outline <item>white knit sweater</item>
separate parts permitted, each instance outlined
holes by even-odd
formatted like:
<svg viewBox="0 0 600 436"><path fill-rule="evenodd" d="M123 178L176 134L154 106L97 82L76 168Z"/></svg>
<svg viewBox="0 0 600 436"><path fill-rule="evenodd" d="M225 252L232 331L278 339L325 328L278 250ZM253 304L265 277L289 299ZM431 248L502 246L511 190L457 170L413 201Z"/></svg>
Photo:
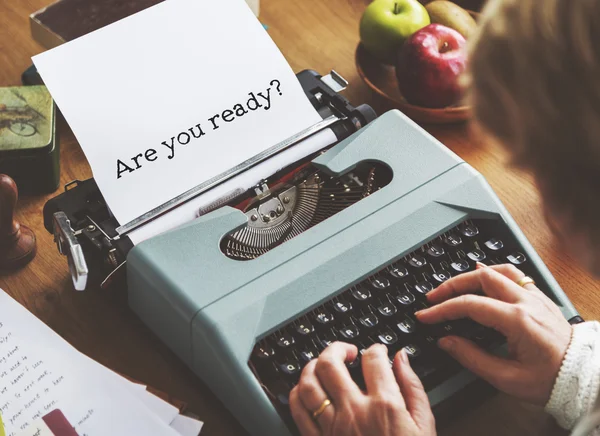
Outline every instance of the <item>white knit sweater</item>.
<svg viewBox="0 0 600 436"><path fill-rule="evenodd" d="M581 436L589 434L600 436L600 420L598 415L596 401L600 385L600 322L587 322L574 326L572 338L553 388L552 394L545 408L548 413L554 416L560 426L566 429L574 429L573 435Z"/></svg>

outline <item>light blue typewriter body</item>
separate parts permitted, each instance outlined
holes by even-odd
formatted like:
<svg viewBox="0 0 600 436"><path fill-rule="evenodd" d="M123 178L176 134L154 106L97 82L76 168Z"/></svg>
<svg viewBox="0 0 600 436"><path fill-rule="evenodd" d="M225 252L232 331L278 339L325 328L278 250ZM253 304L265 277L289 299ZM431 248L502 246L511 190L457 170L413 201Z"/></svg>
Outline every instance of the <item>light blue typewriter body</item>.
<svg viewBox="0 0 600 436"><path fill-rule="evenodd" d="M317 158L313 164L333 174L344 174L362 161L380 161L393 170L393 180L384 188L256 259L242 262L227 258L220 250L220 238L246 223L246 216L237 209L223 207L181 227L141 243L132 250L128 257L129 305L139 316L212 390L253 436L290 434L248 366L249 355L257 341L300 314L322 303L429 240L468 218L497 217L507 223L529 259L534 263L546 282L541 284L551 295L568 320L578 314L499 200L481 175L421 128L398 111L390 111ZM428 393L433 407L474 380L473 375L464 370Z"/></svg>

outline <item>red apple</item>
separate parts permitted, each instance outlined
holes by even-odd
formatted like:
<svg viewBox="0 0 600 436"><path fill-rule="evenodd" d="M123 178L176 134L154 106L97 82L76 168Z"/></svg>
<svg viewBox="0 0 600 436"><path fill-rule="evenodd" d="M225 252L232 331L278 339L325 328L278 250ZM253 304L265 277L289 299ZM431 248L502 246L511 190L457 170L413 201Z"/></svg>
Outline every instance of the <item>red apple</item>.
<svg viewBox="0 0 600 436"><path fill-rule="evenodd" d="M438 108L449 106L459 101L462 96L462 89L458 82L458 78L464 70L466 65L466 40L458 31L439 24L430 24L416 32L408 38L399 50L396 68L396 74L400 91L409 103L425 107Z"/></svg>

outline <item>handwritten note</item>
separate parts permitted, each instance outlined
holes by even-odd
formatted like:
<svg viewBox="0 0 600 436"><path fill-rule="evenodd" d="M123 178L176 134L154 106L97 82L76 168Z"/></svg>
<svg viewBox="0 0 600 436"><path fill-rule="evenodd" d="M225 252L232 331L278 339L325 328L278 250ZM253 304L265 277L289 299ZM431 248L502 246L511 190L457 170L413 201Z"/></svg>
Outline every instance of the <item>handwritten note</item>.
<svg viewBox="0 0 600 436"><path fill-rule="evenodd" d="M177 436L176 431L149 411L137 397L114 378L105 376L85 358L78 359L76 353L64 353L64 341L0 289L0 371L0 412L3 418L6 435L13 436L26 429L44 415L56 408L60 408L80 436L129 436L133 434L141 434L155 436Z"/></svg>
<svg viewBox="0 0 600 436"><path fill-rule="evenodd" d="M289 137L321 119L308 100L286 60L243 0L200 1L196 0L167 0L159 4L33 58L44 81L72 129L85 153L101 191L118 221L124 224Z"/></svg>
<svg viewBox="0 0 600 436"><path fill-rule="evenodd" d="M58 374L53 374L44 361L33 352L28 353L25 346L21 345L18 337L8 327L5 323L0 322L0 412L5 417L6 425L9 429L8 436L13 435L15 430L23 430L31 422L40 418L57 407L57 400L52 391L64 381L64 375Z"/></svg>

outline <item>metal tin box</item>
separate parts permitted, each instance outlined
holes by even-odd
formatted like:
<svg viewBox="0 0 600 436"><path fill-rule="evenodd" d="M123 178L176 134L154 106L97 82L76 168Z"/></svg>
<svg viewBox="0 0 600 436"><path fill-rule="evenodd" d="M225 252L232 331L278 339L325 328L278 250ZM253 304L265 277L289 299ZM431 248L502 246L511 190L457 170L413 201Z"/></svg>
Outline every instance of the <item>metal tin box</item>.
<svg viewBox="0 0 600 436"><path fill-rule="evenodd" d="M56 111L54 103L45 86L29 86L27 87L16 87L0 88L0 172L8 175L14 179L19 188L19 192L25 194L36 194L52 192L58 187L60 171L59 162L59 147L56 130Z"/></svg>

